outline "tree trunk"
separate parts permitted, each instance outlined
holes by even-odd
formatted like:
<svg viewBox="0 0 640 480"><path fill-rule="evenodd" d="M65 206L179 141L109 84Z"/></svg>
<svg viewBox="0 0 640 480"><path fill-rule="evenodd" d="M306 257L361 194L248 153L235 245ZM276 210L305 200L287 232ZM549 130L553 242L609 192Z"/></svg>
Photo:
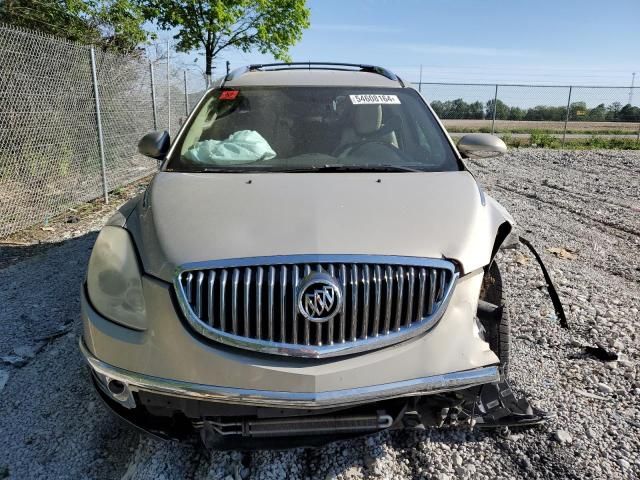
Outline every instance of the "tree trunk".
<svg viewBox="0 0 640 480"><path fill-rule="evenodd" d="M205 73L207 85L208 88L211 84L213 65L213 52L211 47L205 45Z"/></svg>

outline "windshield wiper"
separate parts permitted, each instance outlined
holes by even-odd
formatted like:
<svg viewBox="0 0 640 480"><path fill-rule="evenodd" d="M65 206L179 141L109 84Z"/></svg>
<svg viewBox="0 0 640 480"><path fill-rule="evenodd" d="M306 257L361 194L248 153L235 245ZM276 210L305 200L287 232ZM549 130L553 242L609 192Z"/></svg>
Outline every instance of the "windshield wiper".
<svg viewBox="0 0 640 480"><path fill-rule="evenodd" d="M325 172L423 172L423 170L401 165L379 164L349 165L337 164L328 164L321 166L315 166L304 169L298 169L294 171Z"/></svg>
<svg viewBox="0 0 640 480"><path fill-rule="evenodd" d="M276 168L264 168L264 166L259 167L247 165L234 168L214 167L208 167L197 170L197 172L206 173L295 173L334 172L425 172L423 170L401 165L378 164L364 165L326 164L321 166L312 166L304 168Z"/></svg>
<svg viewBox="0 0 640 480"><path fill-rule="evenodd" d="M198 173L251 173L257 173L268 172L268 169L260 168L252 167L254 168L248 168L243 166L236 168L212 167L208 167L197 170Z"/></svg>

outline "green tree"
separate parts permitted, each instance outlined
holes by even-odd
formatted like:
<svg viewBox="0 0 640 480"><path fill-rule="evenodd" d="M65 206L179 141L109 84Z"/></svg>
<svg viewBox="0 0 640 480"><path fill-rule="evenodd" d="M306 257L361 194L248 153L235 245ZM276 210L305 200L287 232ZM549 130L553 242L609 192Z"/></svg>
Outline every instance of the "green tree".
<svg viewBox="0 0 640 480"><path fill-rule="evenodd" d="M496 106L496 119L507 119L509 114L509 107L502 101L498 99L497 102L492 99L486 102L486 118L491 119L493 118L494 103Z"/></svg>
<svg viewBox="0 0 640 480"><path fill-rule="evenodd" d="M96 45L106 50L115 50L129 53L152 36L143 27L144 19L141 9L130 0L5 0L0 3L0 22L46 33L82 43Z"/></svg>
<svg viewBox="0 0 640 480"><path fill-rule="evenodd" d="M508 118L510 120L523 120L525 116L526 112L522 109L518 107L509 107Z"/></svg>
<svg viewBox="0 0 640 480"><path fill-rule="evenodd" d="M578 120L583 120L586 118L588 111L586 104L583 100L579 102L572 102L569 107L569 120L577 121Z"/></svg>
<svg viewBox="0 0 640 480"><path fill-rule="evenodd" d="M636 122L640 121L640 107L635 107L627 103L624 107L622 107L619 113L619 120L625 122Z"/></svg>
<svg viewBox="0 0 640 480"><path fill-rule="evenodd" d="M595 107L590 110L587 115L587 121L604 121L606 114L606 106L602 103Z"/></svg>
<svg viewBox="0 0 640 480"><path fill-rule="evenodd" d="M483 119L484 115L484 105L479 100L468 105L468 113L467 118L472 119Z"/></svg>
<svg viewBox="0 0 640 480"><path fill-rule="evenodd" d="M268 53L281 60L289 60L288 48L301 39L303 30L309 26L310 10L306 7L305 0L137 0L143 8L147 19L154 22L163 30L178 29L173 38L177 41L176 47L178 51L187 52L197 49L203 49L205 58L205 74L209 82L212 74L213 59L225 48L235 48L245 52L255 49L264 54Z"/></svg>
<svg viewBox="0 0 640 480"><path fill-rule="evenodd" d="M431 106L434 111L439 118L444 118L445 108L443 102L438 100L435 100L430 103Z"/></svg>
<svg viewBox="0 0 640 480"><path fill-rule="evenodd" d="M614 102L608 106L605 118L608 121L618 121L619 114L622 107L622 106L620 102Z"/></svg>

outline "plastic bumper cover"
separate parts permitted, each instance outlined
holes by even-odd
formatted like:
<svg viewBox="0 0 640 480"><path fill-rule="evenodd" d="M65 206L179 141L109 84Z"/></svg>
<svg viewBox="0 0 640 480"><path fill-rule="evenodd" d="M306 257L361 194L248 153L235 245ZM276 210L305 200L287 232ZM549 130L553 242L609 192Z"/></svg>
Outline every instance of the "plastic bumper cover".
<svg viewBox="0 0 640 480"><path fill-rule="evenodd" d="M89 365L99 380L103 391L129 409L135 407L135 400L132 393L138 391L146 391L178 397L243 405L252 405L268 407L286 407L312 409L353 405L400 397L424 395L467 388L499 381L499 371L497 366L491 366L370 386L339 390L305 393L237 388L193 383L156 377L133 372L110 365L98 359L89 352L82 339L80 339L80 349ZM113 381L118 382L112 390L109 386Z"/></svg>

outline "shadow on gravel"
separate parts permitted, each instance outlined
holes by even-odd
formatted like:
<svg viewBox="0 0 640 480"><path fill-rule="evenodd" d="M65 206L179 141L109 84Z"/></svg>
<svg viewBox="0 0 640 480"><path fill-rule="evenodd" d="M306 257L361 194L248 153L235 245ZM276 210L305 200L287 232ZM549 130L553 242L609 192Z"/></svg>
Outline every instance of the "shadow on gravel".
<svg viewBox="0 0 640 480"><path fill-rule="evenodd" d="M138 435L125 430L104 409L93 391L85 366L77 347L77 339L81 331L79 315L79 290L96 233L91 233L59 243L34 246L0 246L0 357L23 355L22 367L0 360L0 369L8 379L0 393L0 472L12 479L35 478L120 478L138 441ZM67 333L46 339L57 332ZM31 359L24 351L35 353Z"/></svg>

